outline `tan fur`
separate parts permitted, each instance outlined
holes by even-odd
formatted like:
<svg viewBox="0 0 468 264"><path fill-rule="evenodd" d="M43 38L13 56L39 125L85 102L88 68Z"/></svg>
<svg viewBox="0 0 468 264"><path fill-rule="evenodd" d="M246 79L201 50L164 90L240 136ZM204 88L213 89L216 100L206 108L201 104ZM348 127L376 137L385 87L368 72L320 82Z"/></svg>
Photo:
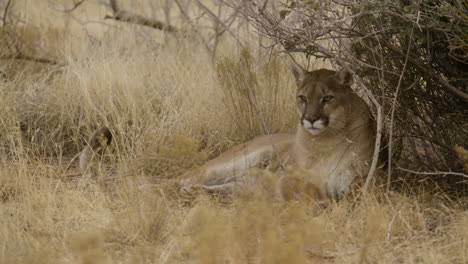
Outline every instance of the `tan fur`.
<svg viewBox="0 0 468 264"><path fill-rule="evenodd" d="M374 125L368 105L349 88L352 81L352 75L346 71L337 72L324 69L309 72L305 72L294 66L292 70L298 87L296 98L300 121L295 134L276 134L258 137L246 143L237 146L210 161L196 171L191 171L184 175L181 192L190 192L194 187L203 189L209 192L221 192L232 191L245 184L252 184L259 180L249 177L249 169L257 167L281 173L281 178L278 182L278 194L281 198L288 199L302 195L321 199L325 196L331 198L339 198L346 192L354 179L367 173L368 167L373 149L374 133ZM294 170L298 168L304 171L303 177L292 176L279 168Z"/></svg>

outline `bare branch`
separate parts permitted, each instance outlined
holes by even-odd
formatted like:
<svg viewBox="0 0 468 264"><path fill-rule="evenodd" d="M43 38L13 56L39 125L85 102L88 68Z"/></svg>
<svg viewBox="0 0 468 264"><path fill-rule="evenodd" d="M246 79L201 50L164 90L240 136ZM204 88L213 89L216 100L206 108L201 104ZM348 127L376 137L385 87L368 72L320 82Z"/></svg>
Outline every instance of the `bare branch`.
<svg viewBox="0 0 468 264"><path fill-rule="evenodd" d="M236 17L240 10L239 9L241 8L236 8L232 14L226 19L224 23L227 25L227 28L231 28L231 26L236 19ZM226 31L226 27L223 27L223 31L222 29L218 34L219 36L223 35Z"/></svg>
<svg viewBox="0 0 468 264"><path fill-rule="evenodd" d="M366 193L372 179L375 174L377 167L381 145L383 129L384 114L382 112L382 108L380 105L376 105L377 113L377 129L375 142L374 147L374 151L372 159L372 161L365 183L363 187L363 192Z"/></svg>
<svg viewBox="0 0 468 264"><path fill-rule="evenodd" d="M203 9L215 20L221 25L225 28L225 30L238 42L236 43L242 47L244 46L239 39L239 37L235 34L232 31L225 23L208 8L198 0L195 0L198 5Z"/></svg>
<svg viewBox="0 0 468 264"><path fill-rule="evenodd" d="M406 69L408 62L410 52L413 41L414 25L413 26L410 35L410 39L409 41L407 50L404 64L401 72L395 92L395 97L394 95L393 103L391 109L391 113L389 129L389 135L388 158L388 175L387 180L386 193L388 194L390 189L392 172L392 168L393 142L392 144L393 136L393 127L395 111L395 108L401 85Z"/></svg>
<svg viewBox="0 0 468 264"><path fill-rule="evenodd" d="M77 9L77 8L83 4L86 0L81 0L75 3L74 4L71 8L59 9L53 6L51 1L49 0L49 8L55 11L65 13L70 13Z"/></svg>
<svg viewBox="0 0 468 264"><path fill-rule="evenodd" d="M415 174L424 175L440 175L444 176L449 175L462 176L460 177L468 178L468 174L456 172L449 172L451 171L445 172L441 171L429 172L423 172L406 169L399 166L397 168L402 171L403 171Z"/></svg>
<svg viewBox="0 0 468 264"><path fill-rule="evenodd" d="M13 0L8 0L8 1L5 8L3 18L3 25L4 27L7 23L7 16L11 2Z"/></svg>
<svg viewBox="0 0 468 264"><path fill-rule="evenodd" d="M206 42L205 39L203 39L199 33L197 28L194 24L189 15L188 15L186 10L179 1L180 0L175 0L175 2L179 9L182 15L192 28L192 29L199 38L204 46L205 46L206 49L212 56L213 52L212 50Z"/></svg>
<svg viewBox="0 0 468 264"><path fill-rule="evenodd" d="M127 22L131 23L145 26L165 31L170 32L177 32L176 28L170 25L166 25L166 24L160 21L146 18L139 15L133 14L126 11L119 11L118 13L113 16L109 16L107 15L103 18L106 19L111 19L119 21Z"/></svg>
<svg viewBox="0 0 468 264"><path fill-rule="evenodd" d="M401 207L401 208L397 210L397 211L392 217L388 225L386 235L386 241L389 241L391 236L391 232L393 227L394 221L395 221L397 216L400 214L401 210L404 207Z"/></svg>
<svg viewBox="0 0 468 264"><path fill-rule="evenodd" d="M59 63L59 62L49 59L45 58L35 57L26 55L19 53L16 55L8 55L0 56L0 60L13 60L11 59L24 60L31 61L41 63L53 65L58 65Z"/></svg>
<svg viewBox="0 0 468 264"><path fill-rule="evenodd" d="M137 14L132 13L124 10L120 10L116 0L110 0L110 5L113 12L113 16L106 15L104 19L110 19L141 25L173 33L179 31L175 27L166 24L160 21L153 19L149 19Z"/></svg>

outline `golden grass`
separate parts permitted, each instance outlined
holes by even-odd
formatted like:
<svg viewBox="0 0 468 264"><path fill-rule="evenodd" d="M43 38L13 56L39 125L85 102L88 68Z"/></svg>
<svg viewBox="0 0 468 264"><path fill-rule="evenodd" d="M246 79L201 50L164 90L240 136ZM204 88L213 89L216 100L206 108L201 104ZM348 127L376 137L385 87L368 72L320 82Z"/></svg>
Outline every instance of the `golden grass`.
<svg viewBox="0 0 468 264"><path fill-rule="evenodd" d="M384 195L378 181L368 196L357 193L325 208L302 201L276 201L262 194L260 187L249 188L236 199L229 200L201 195L189 202L171 193L171 179L217 155L231 146L264 132L256 111L262 112L270 132L289 131L294 127L296 115L293 101L294 85L285 60L273 57L268 63L259 63L257 55L243 51L238 53L226 40L220 47L221 58L213 60L194 39L181 39L164 46L146 44L134 45L122 37L111 36L100 45L84 47L69 53L63 50L64 67L48 67L33 75L28 73L29 67L19 69L0 82L0 263L468 263L468 215L466 210L467 198L454 200L441 193L410 189ZM93 130L103 126L109 127L115 135L108 164L116 170L115 178L105 183L96 180L103 176L66 177L77 163L71 159L83 147L88 136ZM139 188L148 181L158 183L151 190ZM16 62L10 61L0 67L10 70ZM276 175L266 175L266 190L271 179ZM258 110L252 104L253 97L258 103Z"/></svg>

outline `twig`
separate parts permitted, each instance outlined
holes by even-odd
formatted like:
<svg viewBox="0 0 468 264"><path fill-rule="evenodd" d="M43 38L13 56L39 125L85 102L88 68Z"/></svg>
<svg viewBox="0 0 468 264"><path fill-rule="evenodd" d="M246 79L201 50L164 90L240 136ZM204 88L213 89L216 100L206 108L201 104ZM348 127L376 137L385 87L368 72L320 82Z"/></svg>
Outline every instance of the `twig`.
<svg viewBox="0 0 468 264"><path fill-rule="evenodd" d="M166 24L158 20L150 19L144 17L124 10L120 10L116 0L110 0L110 6L113 12L113 16L106 15L103 19L112 19L125 22L146 26L164 31L173 33L179 31L175 27Z"/></svg>
<svg viewBox="0 0 468 264"><path fill-rule="evenodd" d="M397 166L398 169L403 171L415 174L422 175L443 175L441 176L452 175L459 176L463 177L468 178L468 174L456 172L444 172L440 171L430 172L423 172L406 169L399 166Z"/></svg>
<svg viewBox="0 0 468 264"><path fill-rule="evenodd" d="M3 18L3 25L4 27L7 23L6 18L7 20L7 16L11 2L13 0L8 0L8 1L5 8Z"/></svg>
<svg viewBox="0 0 468 264"><path fill-rule="evenodd" d="M227 27L230 28L232 24L236 21L236 17L239 12L239 8L237 8L225 21L224 23L227 24ZM224 28L216 35L220 36L222 35L226 32L226 28L222 27Z"/></svg>
<svg viewBox="0 0 468 264"><path fill-rule="evenodd" d="M186 10L179 1L180 0L174 0L177 6L178 6L181 13L187 22L189 23L197 37L199 38L206 49L212 56L213 52L209 46L203 38L199 32L197 28L192 21L190 17L187 13Z"/></svg>
<svg viewBox="0 0 468 264"><path fill-rule="evenodd" d="M59 62L49 59L45 58L35 57L30 56L19 53L16 55L8 55L0 56L0 60L9 60L13 59L24 60L32 61L46 64L55 65L59 64Z"/></svg>
<svg viewBox="0 0 468 264"><path fill-rule="evenodd" d="M59 9L53 6L52 5L51 1L49 0L49 8L55 11L65 13L70 13L77 9L79 6L83 4L86 0L82 0L75 3L74 4L71 8Z"/></svg>
<svg viewBox="0 0 468 264"><path fill-rule="evenodd" d="M377 115L377 120L376 135L374 147L374 152L372 161L371 166L368 173L363 190L366 194L368 188L377 168L377 166L381 149L383 129L384 129L384 121L385 117L384 117L386 102L385 100L381 100L381 104L378 104L375 98L371 94L372 101L376 107ZM385 75L386 71L383 69L384 65L384 58L381 52L380 54L380 59L381 67L379 77L380 86L382 95L385 95L385 84L384 86L385 79ZM378 37L377 39L380 47L381 45Z"/></svg>
<svg viewBox="0 0 468 264"><path fill-rule="evenodd" d="M221 37L222 33L220 35L220 25L219 23L215 23L214 32L214 40L213 49L212 60L214 60L216 56L217 49L219 42L219 38ZM221 17L222 9L222 5L219 4L218 6L218 10L217 17Z"/></svg>
<svg viewBox="0 0 468 264"><path fill-rule="evenodd" d="M226 29L227 32L235 39L237 43L240 47L244 47L236 34L232 32L232 30L218 17L209 9L203 4L198 0L195 0L198 5L203 9L215 20Z"/></svg>
<svg viewBox="0 0 468 264"><path fill-rule="evenodd" d="M409 41L407 50L404 64L398 81L393 102L391 109L391 114L389 127L389 131L388 154L388 173L386 189L386 193L388 194L390 189L392 172L392 158L393 142L392 144L393 136L393 127L396 104L404 74L405 74L406 69L408 62L410 52L413 41L414 25L413 26L410 35L410 39Z"/></svg>
<svg viewBox="0 0 468 264"><path fill-rule="evenodd" d="M377 112L377 128L375 142L374 147L374 151L372 161L365 183L363 187L363 192L366 193L377 168L379 157L381 145L382 137L383 126L384 116L382 110L382 106L379 104L375 104Z"/></svg>
<svg viewBox="0 0 468 264"><path fill-rule="evenodd" d="M169 32L177 32L176 28L170 25L167 25L161 21L149 19L136 14L133 14L122 10L113 16L106 15L103 19L113 19L119 21L127 22L139 25L147 26L153 28Z"/></svg>
<svg viewBox="0 0 468 264"><path fill-rule="evenodd" d="M389 241L390 239L391 233L393 226L393 224L396 219L396 218L400 213L402 208L400 208L393 216L389 223L387 230L386 237L386 241Z"/></svg>

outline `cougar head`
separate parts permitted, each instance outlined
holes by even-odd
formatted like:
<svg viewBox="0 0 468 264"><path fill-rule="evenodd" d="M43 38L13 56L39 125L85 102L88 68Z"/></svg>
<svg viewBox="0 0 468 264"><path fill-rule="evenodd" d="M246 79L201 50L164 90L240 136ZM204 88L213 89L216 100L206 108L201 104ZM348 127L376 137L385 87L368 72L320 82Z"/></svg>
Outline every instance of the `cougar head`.
<svg viewBox="0 0 468 264"><path fill-rule="evenodd" d="M305 71L297 65L293 65L292 69L297 85L296 99L298 111L300 115L300 124L307 132L314 136L323 135L332 135L337 134L346 127L347 117L349 114L346 106L351 98L349 96L352 91L350 87L352 83L352 74L346 70L342 70L338 72L326 69L322 69L309 72Z"/></svg>

